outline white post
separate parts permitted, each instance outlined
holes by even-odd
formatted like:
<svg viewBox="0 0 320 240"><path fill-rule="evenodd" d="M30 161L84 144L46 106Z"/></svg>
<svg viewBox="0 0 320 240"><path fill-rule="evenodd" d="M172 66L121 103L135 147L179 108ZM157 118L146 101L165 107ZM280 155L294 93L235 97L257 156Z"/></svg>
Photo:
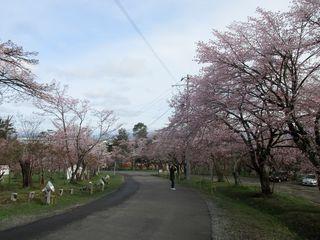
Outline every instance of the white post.
<svg viewBox="0 0 320 240"><path fill-rule="evenodd" d="M13 201L17 201L18 197L18 193L11 193L11 200Z"/></svg>
<svg viewBox="0 0 320 240"><path fill-rule="evenodd" d="M104 179L100 179L101 189L101 191L104 191L105 184L103 180Z"/></svg>
<svg viewBox="0 0 320 240"><path fill-rule="evenodd" d="M50 205L51 201L51 191L47 191L45 196L46 198L46 204Z"/></svg>
<svg viewBox="0 0 320 240"><path fill-rule="evenodd" d="M30 202L33 198L34 200L35 194L35 193L36 192L32 191L30 193L29 191L28 202Z"/></svg>
<svg viewBox="0 0 320 240"><path fill-rule="evenodd" d="M64 189L59 189L59 196L62 196L64 191Z"/></svg>
<svg viewBox="0 0 320 240"><path fill-rule="evenodd" d="M93 193L93 186L92 182L89 182L90 195L94 194Z"/></svg>

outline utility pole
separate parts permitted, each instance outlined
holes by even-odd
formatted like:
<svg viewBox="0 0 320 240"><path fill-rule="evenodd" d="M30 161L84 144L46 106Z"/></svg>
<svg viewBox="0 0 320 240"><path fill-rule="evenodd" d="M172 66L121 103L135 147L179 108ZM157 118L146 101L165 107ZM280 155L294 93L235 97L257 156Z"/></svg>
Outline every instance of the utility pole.
<svg viewBox="0 0 320 240"><path fill-rule="evenodd" d="M186 86L186 109L185 107L186 120L187 132L186 139L185 158L186 169L185 175L186 173L186 179L190 181L191 175L190 156L189 152L190 128L189 123L189 119L190 101L190 79L190 75L187 74L187 76L181 78L181 81L186 81L186 83L184 84L180 84L172 85L172 87L185 86Z"/></svg>

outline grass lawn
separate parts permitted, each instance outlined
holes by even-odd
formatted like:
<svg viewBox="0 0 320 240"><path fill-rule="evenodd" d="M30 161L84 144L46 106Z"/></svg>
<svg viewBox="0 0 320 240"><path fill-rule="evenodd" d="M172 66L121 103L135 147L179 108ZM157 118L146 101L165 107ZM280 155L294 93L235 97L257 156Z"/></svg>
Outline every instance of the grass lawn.
<svg viewBox="0 0 320 240"><path fill-rule="evenodd" d="M226 215L230 222L230 230L240 233L245 237L235 239L316 239L320 240L320 206L313 203L306 199L282 193L278 193L268 197L264 197L259 193L260 189L258 187L246 186L236 186L225 183L211 183L210 180L203 179L200 177L196 177L188 181L184 180L180 181L180 184L198 189L207 194L212 200Z"/></svg>
<svg viewBox="0 0 320 240"><path fill-rule="evenodd" d="M10 184L7 178L0 185L0 229L28 221L28 220L43 216L79 205L83 204L115 190L120 187L123 182L123 177L119 175L114 176L110 174L110 179L109 184L105 186L105 190L101 192L101 187L94 185L94 193L90 195L89 191L81 191L82 188L88 185L89 180L82 181L75 184L69 183L65 178L64 174L55 174L50 178L55 188L55 203L51 205L47 205L43 203L43 195L41 192L42 187L39 185L39 176L34 176L33 181L33 185L31 188L23 189L21 187L21 175L10 179ZM98 182L106 173L102 173L99 175L95 176L90 180L94 184ZM18 200L15 202L11 202L10 197L12 192L18 192ZM35 191L36 195L32 201L28 202L28 195L30 191ZM58 196L58 189L60 189L63 188L64 192L62 196ZM67 190L73 188L75 193L72 196ZM50 179L49 177L45 177L46 181Z"/></svg>

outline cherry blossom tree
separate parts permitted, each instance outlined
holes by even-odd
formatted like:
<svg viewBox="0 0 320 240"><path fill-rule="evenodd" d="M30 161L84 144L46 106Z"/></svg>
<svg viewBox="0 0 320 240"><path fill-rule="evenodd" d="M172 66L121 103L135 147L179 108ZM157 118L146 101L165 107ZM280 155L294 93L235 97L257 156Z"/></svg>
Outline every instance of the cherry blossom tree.
<svg viewBox="0 0 320 240"><path fill-rule="evenodd" d="M48 88L47 85L40 84L35 81L35 77L31 70L32 66L36 65L38 62L38 60L33 58L37 54L34 52L29 52L25 51L22 47L17 45L11 41L5 42L0 42L0 95L2 99L8 100L9 97L15 97L30 96L43 97L46 95L45 93Z"/></svg>
<svg viewBox="0 0 320 240"><path fill-rule="evenodd" d="M185 128L182 126L177 124L173 124L173 119L172 122L169 126L158 131L156 145L154 149L154 153L155 157L157 157L160 164L161 165L170 163L175 165L177 169L177 174L180 179L183 173L186 178L186 147L187 145Z"/></svg>
<svg viewBox="0 0 320 240"><path fill-rule="evenodd" d="M273 13L258 8L257 12L258 16L250 18L247 22L240 22L232 24L226 32L213 31L213 39L207 43L199 42L198 59L200 63L205 65L200 76L201 80L196 81L197 87L203 97L202 111L211 112L214 116L222 121L232 129L240 134L248 147L252 161L252 165L260 177L263 192L268 193L267 173L263 170L272 157L271 150L287 140L287 134L291 136L296 145L307 155L309 160L314 166L319 175L319 107L319 17L319 1L301 0L294 3L291 11L282 13Z"/></svg>
<svg viewBox="0 0 320 240"><path fill-rule="evenodd" d="M88 101L84 100L78 100L67 96L67 86L61 87L57 83L55 88L52 92L50 97L44 100L40 100L35 104L42 110L44 114L53 117L52 122L56 129L56 141L61 147L65 154L67 163L72 169L71 181L80 180L84 175L87 165L87 160L95 147L102 142L111 139L111 134L119 127L115 125L117 120L111 110L96 110L91 108ZM80 174L76 174L81 170L82 169Z"/></svg>
<svg viewBox="0 0 320 240"><path fill-rule="evenodd" d="M9 166L9 184L11 180L11 172L20 167L17 167L19 160L21 157L22 151L22 147L18 140L17 141L16 129L13 123L13 117L8 117L4 119L0 118L0 165L5 165ZM0 172L0 181L2 181L5 173L3 170L1 174Z"/></svg>
<svg viewBox="0 0 320 240"><path fill-rule="evenodd" d="M38 99L35 103L36 107L43 111L41 114L51 117L52 119L51 121L53 125L57 130L54 135L57 139L56 143L60 146L61 151L65 152L66 158L66 163L71 164L72 168L75 161L72 157L70 142L68 135L68 129L70 129L75 120L75 116L72 113L72 106L76 104L77 100L67 95L68 86L63 86L61 87L59 83L54 83L55 87L51 90L49 98L43 99Z"/></svg>
<svg viewBox="0 0 320 240"><path fill-rule="evenodd" d="M194 148L195 156L198 156L199 160L196 164L202 165L204 161L207 163L210 171L211 179L213 182L213 173L215 172L218 178L218 181L222 181L231 173L233 174L235 183L237 186L239 183L239 168L241 163L246 164L242 155L246 154L246 150L241 138L227 127L221 123L213 122L213 123L204 125L198 129L197 135L193 138L192 145Z"/></svg>
<svg viewBox="0 0 320 240"><path fill-rule="evenodd" d="M19 115L20 128L19 132L23 135L23 139L21 143L22 145L22 153L19 159L19 164L21 168L22 178L22 184L23 188L32 186L32 177L33 171L36 166L39 162L39 158L40 159L44 157L43 152L43 146L40 140L39 135L40 131L39 131L42 121L38 119L32 118L29 119Z"/></svg>

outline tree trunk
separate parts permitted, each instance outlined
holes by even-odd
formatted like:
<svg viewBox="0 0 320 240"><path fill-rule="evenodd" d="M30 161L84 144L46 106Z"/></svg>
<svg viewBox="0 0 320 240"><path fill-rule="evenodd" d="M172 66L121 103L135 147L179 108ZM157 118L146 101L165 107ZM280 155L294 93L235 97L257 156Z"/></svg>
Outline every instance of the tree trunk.
<svg viewBox="0 0 320 240"><path fill-rule="evenodd" d="M212 165L216 173L217 177L217 181L220 182L224 182L224 176L223 171L219 165L218 159L212 154L211 154L210 158L212 162Z"/></svg>
<svg viewBox="0 0 320 240"><path fill-rule="evenodd" d="M270 168L266 165L268 157L270 156L270 153L266 151L261 151L261 148L260 151L255 152L253 151L250 152L250 158L252 165L254 171L258 174L260 182L261 189L261 193L264 195L271 195L272 191L270 185L269 174ZM259 154L256 153L258 152Z"/></svg>
<svg viewBox="0 0 320 240"><path fill-rule="evenodd" d="M41 171L40 184L40 186L44 186L45 182L44 175L44 170L42 167Z"/></svg>
<svg viewBox="0 0 320 240"><path fill-rule="evenodd" d="M238 160L236 159L234 163L233 170L233 172L234 182L237 187L240 183L239 175L238 166Z"/></svg>
<svg viewBox="0 0 320 240"><path fill-rule="evenodd" d="M317 171L316 172L317 180L319 192L320 190L320 170L319 170Z"/></svg>
<svg viewBox="0 0 320 240"><path fill-rule="evenodd" d="M271 195L272 193L271 187L270 186L269 173L269 169L265 166L257 173L259 174L261 189L262 194L267 195Z"/></svg>
<svg viewBox="0 0 320 240"><path fill-rule="evenodd" d="M84 179L84 175L86 170L87 165L83 163L82 164L82 169L78 180L83 180Z"/></svg>
<svg viewBox="0 0 320 240"><path fill-rule="evenodd" d="M239 175L237 171L233 171L234 182L235 186L239 186L240 185L239 176Z"/></svg>
<svg viewBox="0 0 320 240"><path fill-rule="evenodd" d="M78 181L79 179L79 177L77 173L78 173L80 166L80 161L78 161L74 170L73 166L75 165L71 166L71 168L72 172L70 180L70 182L75 183L77 179Z"/></svg>
<svg viewBox="0 0 320 240"><path fill-rule="evenodd" d="M320 124L320 111L318 111L316 116L314 130L315 136L314 140L315 144L313 144L313 137L308 134L304 129L305 127L298 119L295 115L292 107L289 112L288 117L287 124L291 135L297 147L307 156L309 160L312 164L317 170L316 171L318 182L318 187L320 191L320 154L320 128L319 130Z"/></svg>
<svg viewBox="0 0 320 240"><path fill-rule="evenodd" d="M11 172L12 172L10 167L9 166L10 171L9 170L8 183L9 187L11 184L11 177L12 173Z"/></svg>
<svg viewBox="0 0 320 240"><path fill-rule="evenodd" d="M73 168L72 166L71 168L71 172L72 170L70 181L71 183L75 183L76 181L76 174L77 170L76 169L78 168L74 169Z"/></svg>
<svg viewBox="0 0 320 240"><path fill-rule="evenodd" d="M215 161L215 165L214 163L216 174L217 174L218 182L224 182L224 175L222 170L218 163Z"/></svg>
<svg viewBox="0 0 320 240"><path fill-rule="evenodd" d="M220 182L224 182L224 176L222 172L218 171L217 174L217 179L218 177L217 181Z"/></svg>
<svg viewBox="0 0 320 240"><path fill-rule="evenodd" d="M213 163L211 160L209 164L210 170L210 174L211 184L214 180L213 165Z"/></svg>
<svg viewBox="0 0 320 240"><path fill-rule="evenodd" d="M23 188L30 187L32 183L32 177L31 179L32 174L31 169L31 163L28 161L20 161L20 165L22 174L22 184Z"/></svg>

